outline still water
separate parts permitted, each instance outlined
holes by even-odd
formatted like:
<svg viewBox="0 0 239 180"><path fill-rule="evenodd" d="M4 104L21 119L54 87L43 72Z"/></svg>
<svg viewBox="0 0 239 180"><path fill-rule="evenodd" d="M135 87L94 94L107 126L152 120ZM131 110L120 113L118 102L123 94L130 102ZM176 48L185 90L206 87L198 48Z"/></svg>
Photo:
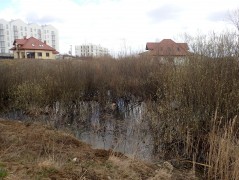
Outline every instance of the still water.
<svg viewBox="0 0 239 180"><path fill-rule="evenodd" d="M56 102L51 108L47 107L46 110L48 113L39 116L35 119L44 121L47 123L52 125L57 128L62 128L66 127L72 131L78 139L92 145L93 148L106 149L111 149L118 152L121 152L130 157L149 161L153 161L153 141L149 127L148 122L145 118L147 108L144 102L126 102L122 99L118 99L116 102L107 104L103 107L98 102L92 101L73 103L69 105L66 105ZM9 113L7 117L13 119L29 119L33 118L21 111L14 111L13 113Z"/></svg>

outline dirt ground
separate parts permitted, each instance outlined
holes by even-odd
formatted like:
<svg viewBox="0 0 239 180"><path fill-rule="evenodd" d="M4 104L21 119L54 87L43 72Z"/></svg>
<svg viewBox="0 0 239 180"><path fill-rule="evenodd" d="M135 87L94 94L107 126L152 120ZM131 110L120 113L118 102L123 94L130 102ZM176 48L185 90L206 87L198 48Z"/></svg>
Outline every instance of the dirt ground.
<svg viewBox="0 0 239 180"><path fill-rule="evenodd" d="M94 180L103 179L111 180L120 179L147 179L151 180L170 179L196 179L191 171L183 172L183 173L175 169L170 163L166 162L159 164L151 164L143 162L124 156L123 154L114 152L110 150L93 149L90 145L84 143L78 140L69 133L57 130L39 123L24 122L0 119L0 179L13 180L29 180L36 179L69 180L90 179Z"/></svg>

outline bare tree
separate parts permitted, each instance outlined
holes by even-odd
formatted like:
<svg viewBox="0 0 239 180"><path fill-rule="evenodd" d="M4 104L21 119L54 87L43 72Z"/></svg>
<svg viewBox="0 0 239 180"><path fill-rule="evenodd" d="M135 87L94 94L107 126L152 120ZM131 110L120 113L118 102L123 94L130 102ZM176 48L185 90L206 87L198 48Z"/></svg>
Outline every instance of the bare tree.
<svg viewBox="0 0 239 180"><path fill-rule="evenodd" d="M239 8L236 8L238 9L229 12L228 15L228 19L236 28L239 33Z"/></svg>

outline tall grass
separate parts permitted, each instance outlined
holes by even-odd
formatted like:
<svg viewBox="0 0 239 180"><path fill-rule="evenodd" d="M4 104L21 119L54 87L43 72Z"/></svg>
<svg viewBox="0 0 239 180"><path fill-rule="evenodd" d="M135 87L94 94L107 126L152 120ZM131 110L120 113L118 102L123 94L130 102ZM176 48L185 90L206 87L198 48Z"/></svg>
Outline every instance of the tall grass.
<svg viewBox="0 0 239 180"><path fill-rule="evenodd" d="M101 59L90 61L69 61L35 61L31 60L1 61L0 64L0 71L1 75L0 82L0 103L1 107L5 107L6 105L15 103L14 107L18 106L22 108L33 104L41 106L45 106L56 101L65 101L90 100L94 99L103 102L107 95L107 91L110 91L112 98L127 96L132 95L144 98L154 97L157 90L159 81L157 77L161 75L164 70L160 64L133 58L127 59L127 58L120 61L116 61L112 59Z"/></svg>
<svg viewBox="0 0 239 180"><path fill-rule="evenodd" d="M238 135L238 124L238 120L237 116L236 116L228 122L223 125L220 124L222 124L221 120L222 119L217 117L216 113L215 116L212 121L213 127L210 132L209 135L209 142L210 146L208 154L208 158L207 161L210 167L208 171L208 178L219 179L227 179L225 180L233 179L237 179L239 178L239 174L238 170L239 166L239 153L238 142L239 144Z"/></svg>
<svg viewBox="0 0 239 180"><path fill-rule="evenodd" d="M172 70L167 71L165 77L164 89L159 91L159 96L163 98L159 101L150 104L146 118L149 120L153 135L155 145L154 148L155 153L161 158L170 159L176 163L191 162L195 161L198 168L205 169L208 174L208 179L214 178L217 179L229 179L233 177L239 178L236 172L239 151L236 147L238 139L238 124L236 116L238 115L239 95L238 91L239 85L239 64L234 58L210 59L212 58L203 59L196 57L191 57L189 63ZM216 123L213 121L220 121L220 123Z"/></svg>

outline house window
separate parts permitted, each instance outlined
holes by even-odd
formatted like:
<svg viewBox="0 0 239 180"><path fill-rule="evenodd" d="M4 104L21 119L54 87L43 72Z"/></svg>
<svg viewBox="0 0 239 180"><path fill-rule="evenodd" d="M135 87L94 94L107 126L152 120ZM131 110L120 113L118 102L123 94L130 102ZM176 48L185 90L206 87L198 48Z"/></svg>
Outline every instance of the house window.
<svg viewBox="0 0 239 180"><path fill-rule="evenodd" d="M46 57L49 57L49 53L46 53Z"/></svg>
<svg viewBox="0 0 239 180"><path fill-rule="evenodd" d="M35 58L35 54L37 53L34 52L27 52L26 54L28 59L29 57L30 59L33 58L34 59Z"/></svg>
<svg viewBox="0 0 239 180"><path fill-rule="evenodd" d="M42 52L38 52L38 57L42 57Z"/></svg>

